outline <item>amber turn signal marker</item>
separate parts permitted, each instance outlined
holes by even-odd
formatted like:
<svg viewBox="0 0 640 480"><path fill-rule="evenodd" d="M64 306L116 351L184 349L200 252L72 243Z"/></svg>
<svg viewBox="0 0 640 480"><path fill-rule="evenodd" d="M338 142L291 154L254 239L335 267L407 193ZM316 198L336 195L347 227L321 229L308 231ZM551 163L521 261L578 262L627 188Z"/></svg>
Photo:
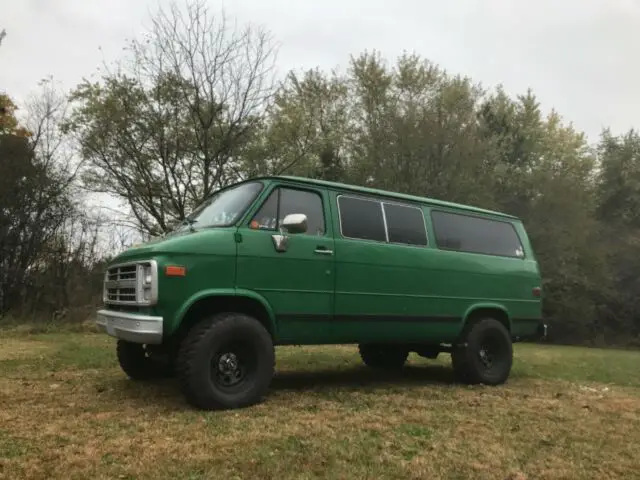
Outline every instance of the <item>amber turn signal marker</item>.
<svg viewBox="0 0 640 480"><path fill-rule="evenodd" d="M186 268L182 266L166 266L165 269L165 275L168 276L172 276L177 277L175 276L184 277L186 274Z"/></svg>

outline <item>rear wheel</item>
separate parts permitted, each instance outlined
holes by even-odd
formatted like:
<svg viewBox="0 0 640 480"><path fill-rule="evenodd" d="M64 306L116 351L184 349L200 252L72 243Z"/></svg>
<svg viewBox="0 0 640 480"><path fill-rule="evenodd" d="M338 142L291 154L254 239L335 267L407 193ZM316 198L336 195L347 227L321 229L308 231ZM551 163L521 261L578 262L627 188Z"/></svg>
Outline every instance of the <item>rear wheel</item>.
<svg viewBox="0 0 640 480"><path fill-rule="evenodd" d="M208 410L219 409L239 408L258 403L266 393L274 373L275 359L274 347L270 334L260 322L253 318L239 313L222 313L208 318L193 327L182 343L178 358L178 373L182 391L189 403L197 408Z"/></svg>
<svg viewBox="0 0 640 480"><path fill-rule="evenodd" d="M457 379L466 383L475 384L497 385L505 382L510 374L513 358L513 352L511 338L509 332L501 322L492 318L485 318L466 327L461 338L463 346L455 347L452 353L452 363Z"/></svg>
<svg viewBox="0 0 640 480"><path fill-rule="evenodd" d="M359 347L359 353L364 363L371 368L389 370L397 370L403 367L408 357L409 352L408 349L393 345L361 344Z"/></svg>
<svg viewBox="0 0 640 480"><path fill-rule="evenodd" d="M170 358L160 355L149 349L146 345L130 342L123 340L118 340L116 349L117 353L117 357L121 368L130 379L141 381L167 377L173 373L173 365Z"/></svg>

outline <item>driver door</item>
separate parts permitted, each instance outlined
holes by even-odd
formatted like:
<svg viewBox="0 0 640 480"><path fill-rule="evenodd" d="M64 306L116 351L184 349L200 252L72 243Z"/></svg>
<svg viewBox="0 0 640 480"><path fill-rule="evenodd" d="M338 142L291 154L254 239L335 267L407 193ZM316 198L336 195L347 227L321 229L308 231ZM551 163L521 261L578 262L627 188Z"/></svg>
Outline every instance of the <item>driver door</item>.
<svg viewBox="0 0 640 480"><path fill-rule="evenodd" d="M333 232L327 191L321 188L292 186L283 184L273 186L266 199L247 223L239 228L241 238L237 252L237 288L256 292L266 299L273 310L277 324L277 342L281 344L292 343L319 343L330 340L335 286L335 265ZM302 233L285 233L288 237L286 250L277 252L272 236L278 234L282 222L288 214L304 214L307 218L307 230Z"/></svg>

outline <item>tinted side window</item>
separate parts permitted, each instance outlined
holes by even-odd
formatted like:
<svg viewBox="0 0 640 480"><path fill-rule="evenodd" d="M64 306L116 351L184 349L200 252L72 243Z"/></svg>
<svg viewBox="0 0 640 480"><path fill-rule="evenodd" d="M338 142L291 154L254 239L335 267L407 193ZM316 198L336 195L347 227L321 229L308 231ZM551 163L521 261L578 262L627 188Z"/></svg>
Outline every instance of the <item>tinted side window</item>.
<svg viewBox="0 0 640 480"><path fill-rule="evenodd" d="M289 214L301 213L307 215L307 234L312 235L324 235L325 231L325 225L324 214L321 196L315 192L283 188L281 190L279 216L281 221Z"/></svg>
<svg viewBox="0 0 640 480"><path fill-rule="evenodd" d="M313 235L324 235L325 231L325 223L324 214L321 196L315 192L284 188L278 188L273 191L252 220L251 227L260 229L273 230L279 229L280 224L288 214L297 213L301 213L306 215L308 225L306 234Z"/></svg>
<svg viewBox="0 0 640 480"><path fill-rule="evenodd" d="M351 238L381 241L386 242L386 235L382 210L381 203L377 201L368 200L352 197L340 196L338 199L342 236Z"/></svg>
<svg viewBox="0 0 640 480"><path fill-rule="evenodd" d="M504 222L463 215L433 211L432 218L435 234L439 248L443 249L510 257L523 257L523 248L516 232L511 224Z"/></svg>
<svg viewBox="0 0 640 480"><path fill-rule="evenodd" d="M384 203L384 209L387 226L388 236L389 242L413 245L427 245L427 237L423 214L419 208L401 205Z"/></svg>
<svg viewBox="0 0 640 480"><path fill-rule="evenodd" d="M276 230L277 226L278 207L279 189L274 189L262 206L254 216L251 222L251 228L257 229Z"/></svg>

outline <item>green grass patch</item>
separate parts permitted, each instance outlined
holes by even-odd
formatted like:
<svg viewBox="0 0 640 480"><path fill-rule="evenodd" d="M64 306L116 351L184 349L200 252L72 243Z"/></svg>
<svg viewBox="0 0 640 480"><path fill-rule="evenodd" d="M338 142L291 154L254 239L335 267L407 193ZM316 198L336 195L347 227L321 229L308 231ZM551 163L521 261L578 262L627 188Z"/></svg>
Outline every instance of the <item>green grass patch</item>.
<svg viewBox="0 0 640 480"><path fill-rule="evenodd" d="M563 380L575 382L595 382L616 385L640 387L640 351L629 350L609 349L545 345L519 344L515 348L516 357L513 375L532 378Z"/></svg>
<svg viewBox="0 0 640 480"><path fill-rule="evenodd" d="M15 434L8 429L0 429L0 461L4 459L13 459L21 457L30 453L37 453L36 449L28 442L28 440Z"/></svg>
<svg viewBox="0 0 640 480"><path fill-rule="evenodd" d="M412 355L404 372L382 375L363 366L355 346L287 347L277 349L277 374L265 402L250 408L223 412L202 412L191 409L181 398L175 380L141 383L129 381L117 366L114 339L92 333L4 333L0 339L0 474L5 478L120 478L153 479L256 478L266 479L359 478L551 478L637 478L640 445L640 352L521 344L515 346L514 372L506 385L495 387L456 385L446 353L434 362Z"/></svg>

